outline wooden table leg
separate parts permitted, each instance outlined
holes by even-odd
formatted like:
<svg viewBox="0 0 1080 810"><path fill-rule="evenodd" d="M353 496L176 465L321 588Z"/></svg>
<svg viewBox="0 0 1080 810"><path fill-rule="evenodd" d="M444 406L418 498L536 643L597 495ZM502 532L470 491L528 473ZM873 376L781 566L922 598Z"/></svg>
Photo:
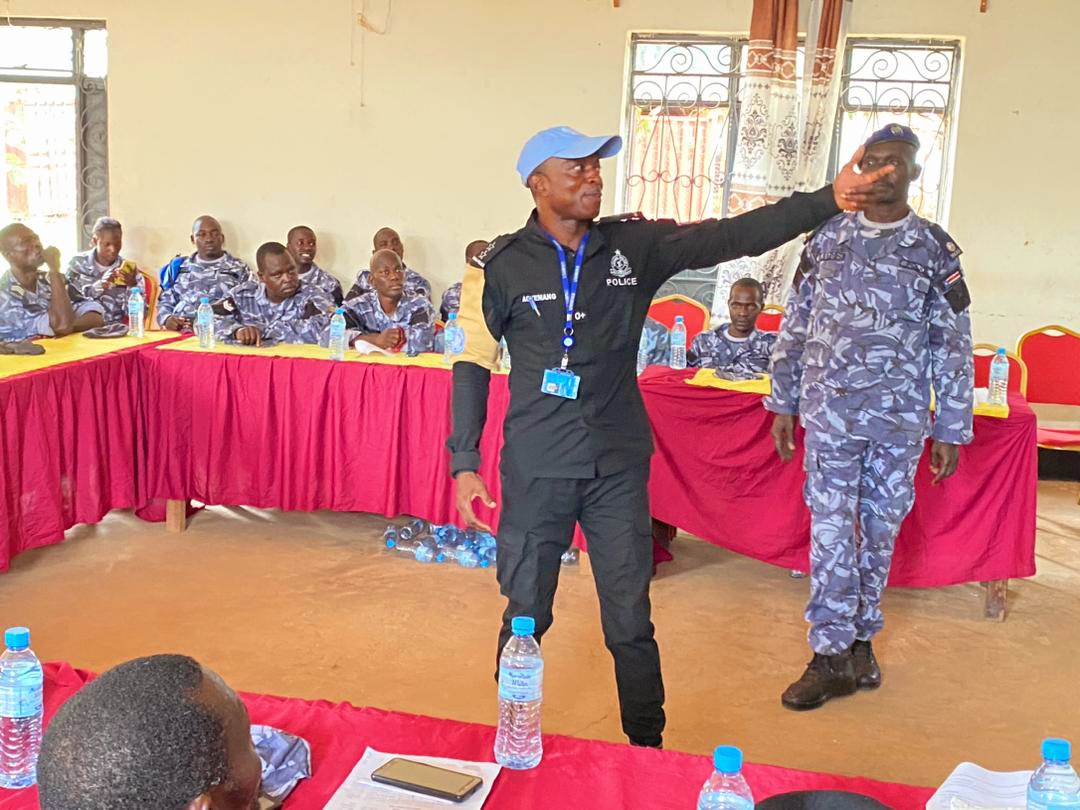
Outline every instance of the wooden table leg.
<svg viewBox="0 0 1080 810"><path fill-rule="evenodd" d="M993 621L1004 621L1006 617L1006 612L1008 588L1008 579L990 581L985 583L986 593L984 618Z"/></svg>
<svg viewBox="0 0 1080 810"><path fill-rule="evenodd" d="M185 531L187 527L187 511L189 503L187 500L168 499L166 502L166 527L167 531L175 533L180 533Z"/></svg>

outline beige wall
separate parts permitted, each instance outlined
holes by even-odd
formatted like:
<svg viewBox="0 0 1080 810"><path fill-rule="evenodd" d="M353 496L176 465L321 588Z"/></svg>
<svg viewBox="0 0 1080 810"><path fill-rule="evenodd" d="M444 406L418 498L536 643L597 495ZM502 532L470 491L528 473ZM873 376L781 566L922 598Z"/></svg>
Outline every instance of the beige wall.
<svg viewBox="0 0 1080 810"><path fill-rule="evenodd" d="M432 278L438 292L458 277L464 243L517 228L531 206L512 169L522 141L537 129L562 121L594 133L619 130L625 50L628 30L746 31L751 0L624 0L620 10L601 0L395 0L387 35L361 35L351 20L362 0L243 0L3 0L0 10L13 16L100 18L108 22L110 55L109 99L112 212L125 222L129 254L155 266L185 247L190 220L203 211L222 219L231 249L249 260L259 242L282 237L290 224L309 223L320 233L320 262L345 280L367 259L372 231L384 223L400 227L411 263ZM990 14L978 13L978 0L856 0L851 33L960 36L966 40L950 230L963 248L975 304L976 338L1010 344L1029 325L1058 320L1080 328L1080 276L1072 241L1077 216L1073 193L1080 179L1073 143L1080 120L1073 103L1080 59L1073 35L1080 23L1080 5L1073 0L990 0ZM388 0L365 0L369 15L381 23Z"/></svg>

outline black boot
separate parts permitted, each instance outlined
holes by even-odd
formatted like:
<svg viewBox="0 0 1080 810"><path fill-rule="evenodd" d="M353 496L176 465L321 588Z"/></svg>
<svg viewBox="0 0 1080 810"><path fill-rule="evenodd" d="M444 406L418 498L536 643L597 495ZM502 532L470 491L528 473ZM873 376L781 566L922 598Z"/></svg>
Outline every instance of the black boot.
<svg viewBox="0 0 1080 810"><path fill-rule="evenodd" d="M880 687L882 679L881 671L869 640L864 641L856 640L852 647L856 684L858 689L875 689Z"/></svg>
<svg viewBox="0 0 1080 810"><path fill-rule="evenodd" d="M856 686L853 655L850 649L838 654L828 655L815 653L814 657L799 680L792 684L782 695L782 704L787 708L794 710L811 710L819 707L832 698L854 694Z"/></svg>

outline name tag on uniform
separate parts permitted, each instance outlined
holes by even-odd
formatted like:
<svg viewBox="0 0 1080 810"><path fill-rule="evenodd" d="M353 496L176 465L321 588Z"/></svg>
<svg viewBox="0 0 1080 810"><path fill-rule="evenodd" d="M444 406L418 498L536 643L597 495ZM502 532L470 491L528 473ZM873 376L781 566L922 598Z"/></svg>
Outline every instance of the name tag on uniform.
<svg viewBox="0 0 1080 810"><path fill-rule="evenodd" d="M554 368L544 372L541 388L542 393L562 398L573 400L577 398L580 382L580 377L568 369Z"/></svg>

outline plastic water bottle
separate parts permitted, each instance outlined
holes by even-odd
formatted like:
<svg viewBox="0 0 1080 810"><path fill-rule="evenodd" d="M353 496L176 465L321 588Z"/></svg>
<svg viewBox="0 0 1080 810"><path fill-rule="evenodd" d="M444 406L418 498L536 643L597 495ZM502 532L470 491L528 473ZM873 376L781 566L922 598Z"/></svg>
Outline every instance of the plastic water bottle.
<svg viewBox="0 0 1080 810"><path fill-rule="evenodd" d="M535 767L542 759L541 718L542 688L544 664L539 645L533 637L535 622L532 617L519 616L512 619L512 636L502 651L499 668L499 721L494 750L495 759L498 764L511 769L523 770Z"/></svg>
<svg viewBox="0 0 1080 810"><path fill-rule="evenodd" d="M450 548L444 549L442 553L444 554L447 560L452 560L462 567L469 568L487 568L490 564L487 558L481 555L478 551L464 544L455 548Z"/></svg>
<svg viewBox="0 0 1080 810"><path fill-rule="evenodd" d="M647 337L647 333L643 329L639 344L637 356L636 372L639 377L649 365L649 355Z"/></svg>
<svg viewBox="0 0 1080 810"><path fill-rule="evenodd" d="M685 369L687 366L687 334L685 324L682 316L676 316L674 325L670 334L670 367L673 369Z"/></svg>
<svg viewBox="0 0 1080 810"><path fill-rule="evenodd" d="M1080 778L1070 764L1071 754L1071 747L1068 740L1057 738L1048 738L1042 741L1041 751L1044 762L1033 774L1029 782L1027 805L1028 810L1073 810L1080 807Z"/></svg>
<svg viewBox="0 0 1080 810"><path fill-rule="evenodd" d="M509 372L512 366L510 353L504 336L500 341L500 366L502 370Z"/></svg>
<svg viewBox="0 0 1080 810"><path fill-rule="evenodd" d="M398 530L400 537L405 540L418 538L427 533L427 525L425 521L419 518L410 521Z"/></svg>
<svg viewBox="0 0 1080 810"><path fill-rule="evenodd" d="M213 349L216 343L214 314L207 296L202 296L196 315L196 329L200 348Z"/></svg>
<svg viewBox="0 0 1080 810"><path fill-rule="evenodd" d="M451 313L444 329L444 363L449 366L452 361L452 357L462 353L465 347L465 333L457 322L457 312Z"/></svg>
<svg viewBox="0 0 1080 810"><path fill-rule="evenodd" d="M346 328L346 324L343 307L337 307L334 314L331 319L329 330L329 348L331 360L343 360L345 356L347 347Z"/></svg>
<svg viewBox="0 0 1080 810"><path fill-rule="evenodd" d="M421 540L409 540L388 538L385 542L388 549L401 554L412 556L417 562L426 563L436 562L441 563L445 561L445 554L432 543L428 543Z"/></svg>
<svg viewBox="0 0 1080 810"><path fill-rule="evenodd" d="M1005 348L999 348L991 363L989 377L989 400L992 405L1007 405L1008 393L1009 364Z"/></svg>
<svg viewBox="0 0 1080 810"><path fill-rule="evenodd" d="M561 555L561 566L575 566L579 565L580 559L580 550L576 547L573 546Z"/></svg>
<svg viewBox="0 0 1080 810"><path fill-rule="evenodd" d="M485 546L480 549L480 554L487 562L489 567L495 565L497 561L497 550L495 546Z"/></svg>
<svg viewBox="0 0 1080 810"><path fill-rule="evenodd" d="M145 301L138 285L129 289L127 296L128 336L140 338L145 337L145 324L144 320L145 310Z"/></svg>
<svg viewBox="0 0 1080 810"><path fill-rule="evenodd" d="M699 795L697 810L754 810L754 801L749 786L741 773L743 754L739 748L732 746L718 746L714 752L714 772L704 784Z"/></svg>
<svg viewBox="0 0 1080 810"><path fill-rule="evenodd" d="M43 670L36 656L29 648L30 634L28 628L17 627L6 630L4 638L6 649L0 657L0 787L14 789L32 786L36 780L36 766L41 743L43 712Z"/></svg>

